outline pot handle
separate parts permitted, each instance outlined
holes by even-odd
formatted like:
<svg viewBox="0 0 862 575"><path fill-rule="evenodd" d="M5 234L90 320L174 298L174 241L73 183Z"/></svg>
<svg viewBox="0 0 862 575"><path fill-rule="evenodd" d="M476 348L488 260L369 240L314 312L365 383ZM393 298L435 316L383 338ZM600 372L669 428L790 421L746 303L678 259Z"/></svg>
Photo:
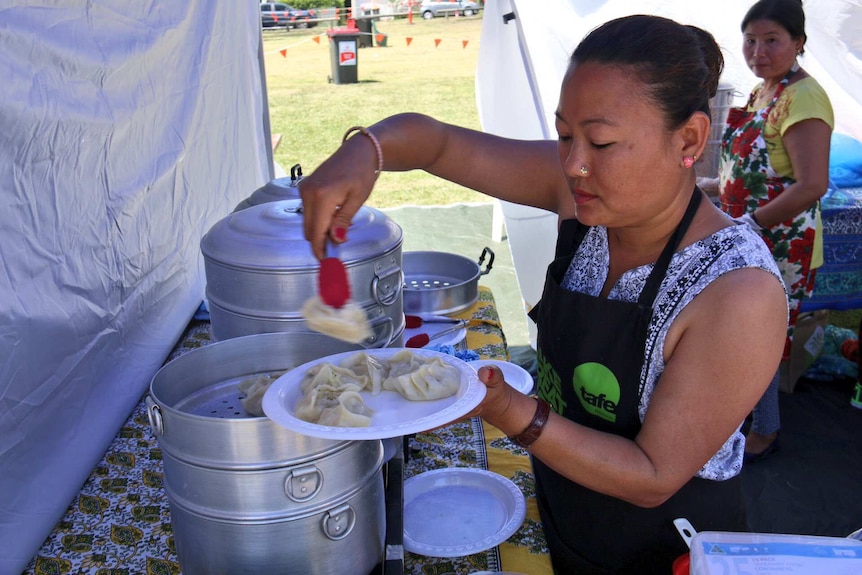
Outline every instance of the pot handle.
<svg viewBox="0 0 862 575"><path fill-rule="evenodd" d="M300 503L308 501L312 499L319 493L323 486L324 477L322 473L317 467L313 465L292 470L285 479L284 490L288 498L295 502Z"/></svg>
<svg viewBox="0 0 862 575"><path fill-rule="evenodd" d="M495 255L492 249L488 247L485 247L482 252L478 261L478 265L480 269L480 275L486 275L491 271L492 267L495 257ZM489 260L485 269L481 270L483 264L487 254L491 254Z"/></svg>
<svg viewBox="0 0 862 575"><path fill-rule="evenodd" d="M362 345L367 349L373 349L379 347L388 347L394 338L395 334L395 330L394 323L391 317L383 316L382 318L371 322L371 329L375 332L375 336L365 340ZM376 336L376 327L382 324L386 324L388 326L388 330L384 331L383 336L378 339ZM382 346L373 345L381 341L385 341L386 343Z"/></svg>
<svg viewBox="0 0 862 575"><path fill-rule="evenodd" d="M151 427L156 435L164 435L163 421L160 407L155 402L149 394L146 398L147 414L149 423Z"/></svg>
<svg viewBox="0 0 862 575"><path fill-rule="evenodd" d="M390 265L384 268L378 263L375 267L375 273L371 287L372 294L376 302L380 305L385 307L393 304L397 302L402 290L403 282L403 274L400 266L393 259Z"/></svg>
<svg viewBox="0 0 862 575"><path fill-rule="evenodd" d="M322 528L325 535L330 539L334 541L344 539L352 530L356 521L356 513L348 503L344 505L326 512L322 520Z"/></svg>

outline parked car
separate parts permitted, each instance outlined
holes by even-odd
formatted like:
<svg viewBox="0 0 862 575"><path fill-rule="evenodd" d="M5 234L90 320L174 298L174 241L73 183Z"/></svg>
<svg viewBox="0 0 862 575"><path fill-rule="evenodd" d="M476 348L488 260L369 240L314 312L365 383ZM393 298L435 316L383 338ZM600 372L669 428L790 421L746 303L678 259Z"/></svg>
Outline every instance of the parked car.
<svg viewBox="0 0 862 575"><path fill-rule="evenodd" d="M310 28L317 25L316 14L315 10L304 10L296 9L289 5L282 3L261 3L260 7L262 27Z"/></svg>
<svg viewBox="0 0 862 575"><path fill-rule="evenodd" d="M453 16L457 15L470 16L478 13L481 9L481 5L475 2L467 0L445 0L439 1L423 0L420 6L419 10L425 20L429 20L441 16Z"/></svg>

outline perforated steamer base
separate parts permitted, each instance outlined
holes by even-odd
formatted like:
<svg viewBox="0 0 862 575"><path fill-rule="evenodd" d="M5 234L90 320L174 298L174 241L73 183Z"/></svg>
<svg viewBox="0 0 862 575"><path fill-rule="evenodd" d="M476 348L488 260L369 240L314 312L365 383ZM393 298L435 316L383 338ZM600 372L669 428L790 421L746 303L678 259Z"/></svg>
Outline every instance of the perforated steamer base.
<svg viewBox="0 0 862 575"><path fill-rule="evenodd" d="M247 396L238 388L242 382L262 376L280 375L284 372L262 372L229 379L203 388L189 395L174 406L177 410L197 416L230 419L256 418L260 416L251 415L243 408L242 400Z"/></svg>

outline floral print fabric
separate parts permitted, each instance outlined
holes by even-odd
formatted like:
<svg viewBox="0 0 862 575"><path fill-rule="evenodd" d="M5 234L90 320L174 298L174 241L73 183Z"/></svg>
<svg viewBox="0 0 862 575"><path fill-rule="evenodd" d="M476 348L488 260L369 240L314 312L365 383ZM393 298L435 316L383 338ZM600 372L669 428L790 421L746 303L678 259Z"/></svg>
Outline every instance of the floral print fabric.
<svg viewBox="0 0 862 575"><path fill-rule="evenodd" d="M725 212L734 217L753 212L778 196L794 183L793 179L779 175L770 162L767 143L764 137L764 128L771 114L782 112L777 107L781 95L789 80L789 75L780 84L770 104L760 110L748 111L758 92L753 90L747 108L734 108L730 110L720 152L720 205ZM814 286L816 270L811 268L820 202L818 201L806 211L781 223L761 230L762 238L771 251L782 276L790 303L790 312L784 358L789 357L790 343L803 300L811 296Z"/></svg>

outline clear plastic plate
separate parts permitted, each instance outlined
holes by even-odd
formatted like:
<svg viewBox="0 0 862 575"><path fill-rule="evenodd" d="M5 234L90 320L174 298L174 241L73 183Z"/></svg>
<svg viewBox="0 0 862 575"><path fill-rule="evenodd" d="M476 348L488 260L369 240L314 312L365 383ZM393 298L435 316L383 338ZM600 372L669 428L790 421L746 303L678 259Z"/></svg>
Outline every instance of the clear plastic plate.
<svg viewBox="0 0 862 575"><path fill-rule="evenodd" d="M499 545L513 535L523 523L526 513L525 499L519 488L510 480L494 472L470 468L446 468L426 472L408 479L404 485L404 547L407 551L432 557L458 557L480 552Z"/></svg>

